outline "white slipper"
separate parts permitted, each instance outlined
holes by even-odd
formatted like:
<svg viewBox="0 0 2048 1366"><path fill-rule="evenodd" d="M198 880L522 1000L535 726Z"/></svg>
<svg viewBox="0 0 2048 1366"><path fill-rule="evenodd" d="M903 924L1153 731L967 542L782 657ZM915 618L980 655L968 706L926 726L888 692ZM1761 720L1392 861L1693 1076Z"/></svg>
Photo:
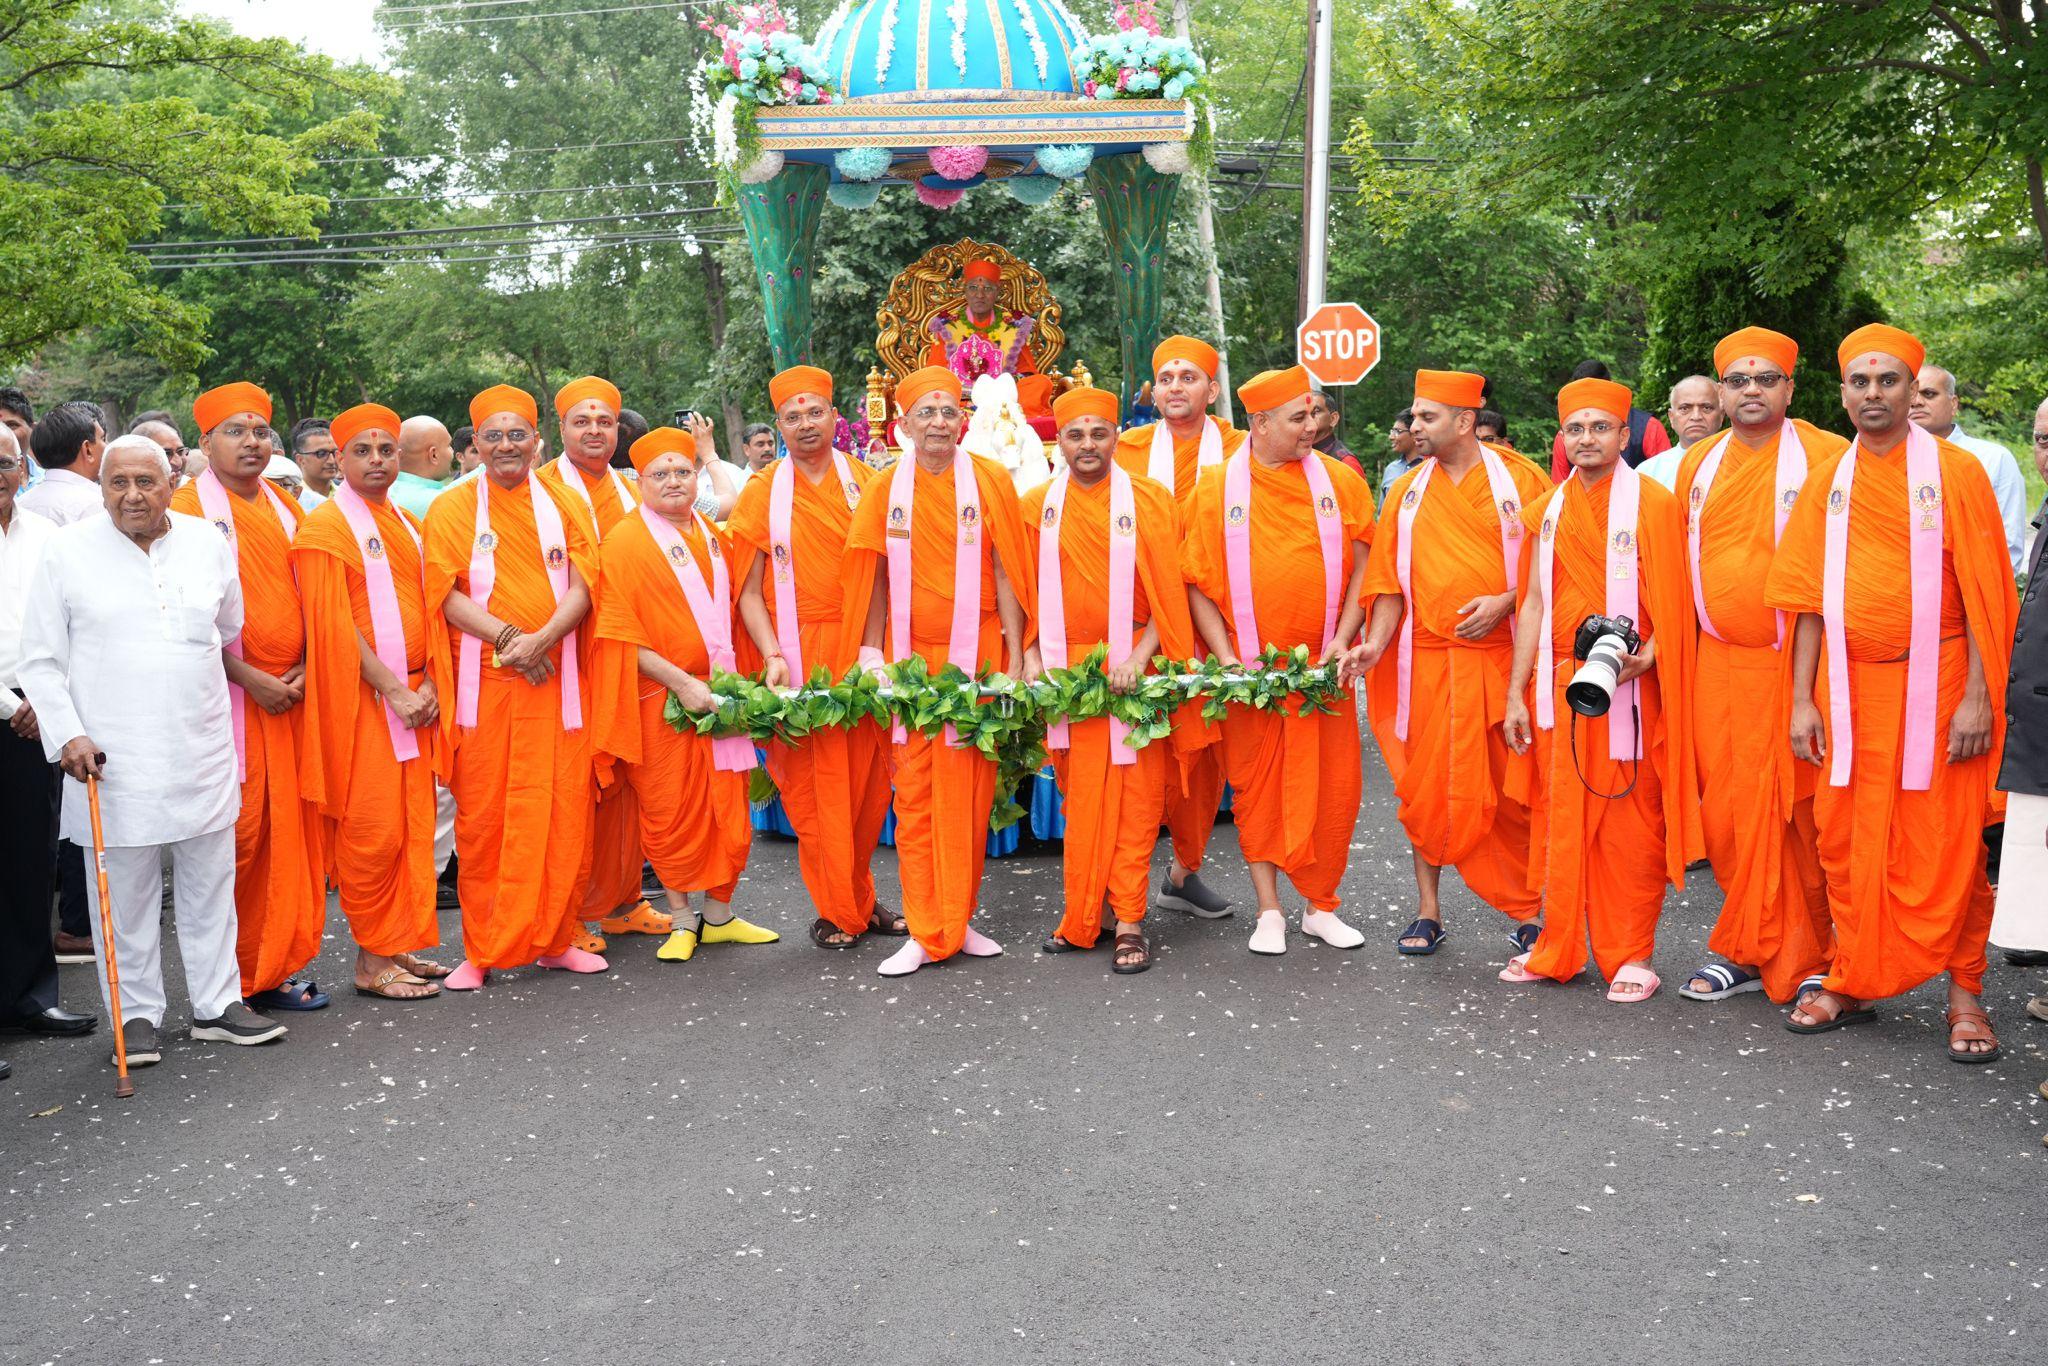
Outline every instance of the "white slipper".
<svg viewBox="0 0 2048 1366"><path fill-rule="evenodd" d="M1286 952L1286 921L1283 913L1277 909L1266 909L1259 913L1249 944L1251 952L1266 955L1280 955Z"/></svg>
<svg viewBox="0 0 2048 1366"><path fill-rule="evenodd" d="M932 961L917 940L912 937L878 965L877 970L880 975L891 977L908 976Z"/></svg>
<svg viewBox="0 0 2048 1366"><path fill-rule="evenodd" d="M1003 952L1002 945L969 925L966 929L961 951L966 955L981 958L1000 956Z"/></svg>
<svg viewBox="0 0 2048 1366"><path fill-rule="evenodd" d="M1333 911L1322 911L1311 909L1304 913L1302 924L1303 933L1321 940L1333 948L1348 950L1360 947L1365 941L1363 934L1343 920Z"/></svg>

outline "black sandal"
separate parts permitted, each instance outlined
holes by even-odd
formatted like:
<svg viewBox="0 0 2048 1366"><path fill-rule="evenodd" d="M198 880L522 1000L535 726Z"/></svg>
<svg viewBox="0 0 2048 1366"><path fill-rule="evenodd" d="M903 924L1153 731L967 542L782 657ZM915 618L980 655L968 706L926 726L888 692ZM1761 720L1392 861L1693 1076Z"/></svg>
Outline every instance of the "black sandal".
<svg viewBox="0 0 2048 1366"><path fill-rule="evenodd" d="M1146 971L1152 964L1152 953L1148 938L1142 929L1132 933L1118 932L1115 936L1112 972L1119 975L1132 975ZM1138 955L1137 960L1130 962L1124 961L1122 956L1134 950Z"/></svg>
<svg viewBox="0 0 2048 1366"><path fill-rule="evenodd" d="M1097 945L1081 946L1072 944L1055 934L1045 938L1040 947L1042 952L1049 954L1063 954L1093 951L1100 943L1099 938Z"/></svg>
<svg viewBox="0 0 2048 1366"><path fill-rule="evenodd" d="M852 947L858 943L859 936L851 935L827 919L820 917L814 920L809 932L812 942L819 947L831 950L842 950ZM843 942L837 942L831 936L847 935Z"/></svg>
<svg viewBox="0 0 2048 1366"><path fill-rule="evenodd" d="M877 902L871 914L868 926L868 932L890 937L907 937L909 933L906 918Z"/></svg>

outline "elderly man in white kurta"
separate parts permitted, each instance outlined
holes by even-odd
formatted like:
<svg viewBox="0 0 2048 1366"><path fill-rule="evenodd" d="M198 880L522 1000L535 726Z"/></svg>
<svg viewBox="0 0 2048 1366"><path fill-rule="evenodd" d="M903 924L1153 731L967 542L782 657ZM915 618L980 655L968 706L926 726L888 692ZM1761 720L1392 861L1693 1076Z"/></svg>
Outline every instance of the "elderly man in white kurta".
<svg viewBox="0 0 2048 1366"><path fill-rule="evenodd" d="M192 1037L241 1044L268 1042L286 1031L241 1002L233 882L239 783L222 653L241 633L243 606L234 553L204 520L168 511L172 490L169 463L156 443L124 438L108 447L100 479L107 517L82 520L52 535L24 613L19 681L38 715L45 753L65 771L60 831L83 848L92 844L85 778L97 777L121 1002L106 1005L119 1024L131 1066L159 1061L158 1033L166 1010L160 951L161 851L168 850L174 877L176 922L193 1015ZM105 955L96 879L88 879L95 953Z"/></svg>

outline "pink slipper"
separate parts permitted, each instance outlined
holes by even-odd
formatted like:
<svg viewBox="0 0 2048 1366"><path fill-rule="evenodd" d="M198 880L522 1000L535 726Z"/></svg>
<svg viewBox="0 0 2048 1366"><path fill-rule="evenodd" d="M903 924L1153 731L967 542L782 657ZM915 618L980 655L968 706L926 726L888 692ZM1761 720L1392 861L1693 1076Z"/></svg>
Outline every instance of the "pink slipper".
<svg viewBox="0 0 2048 1366"><path fill-rule="evenodd" d="M543 956L536 960L537 965L545 969L558 969L584 974L602 973L608 970L608 961L601 956L575 947L571 945L560 954Z"/></svg>
<svg viewBox="0 0 2048 1366"><path fill-rule="evenodd" d="M878 965L877 972L886 977L907 976L933 961L916 939L911 938Z"/></svg>
<svg viewBox="0 0 2048 1366"><path fill-rule="evenodd" d="M1529 972L1526 965L1530 955L1526 953L1512 957L1508 964L1497 976L1502 983L1520 984L1544 980L1543 975Z"/></svg>
<svg viewBox="0 0 2048 1366"><path fill-rule="evenodd" d="M1635 1004L1646 1000L1655 994L1662 981L1653 970L1632 965L1625 965L1616 971L1606 994L1607 1001L1623 1004ZM1615 988L1623 984L1639 985L1642 989L1638 994L1617 994Z"/></svg>
<svg viewBox="0 0 2048 1366"><path fill-rule="evenodd" d="M485 985L488 979L488 972L476 967L469 961L465 959L457 969L442 980L442 986L446 989L454 991L475 991Z"/></svg>
<svg viewBox="0 0 2048 1366"><path fill-rule="evenodd" d="M996 941L980 932L969 925L966 929L961 951L969 956L980 957L989 957L1000 956L1003 952L1002 946Z"/></svg>

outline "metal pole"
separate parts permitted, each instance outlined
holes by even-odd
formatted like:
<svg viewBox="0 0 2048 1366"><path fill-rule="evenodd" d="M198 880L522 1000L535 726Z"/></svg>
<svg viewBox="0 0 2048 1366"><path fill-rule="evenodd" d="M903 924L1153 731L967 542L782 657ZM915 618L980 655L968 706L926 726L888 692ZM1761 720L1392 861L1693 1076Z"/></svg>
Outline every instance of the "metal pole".
<svg viewBox="0 0 2048 1366"><path fill-rule="evenodd" d="M1211 194L1208 178L1205 174L1197 187L1196 225L1203 258L1210 330L1219 356L1217 379L1220 391L1216 409L1217 415L1226 423L1233 422L1233 415L1227 339L1215 239ZM1173 16L1177 37L1192 46L1187 0L1175 0Z"/></svg>
<svg viewBox="0 0 2048 1366"><path fill-rule="evenodd" d="M1303 217L1298 322L1306 319L1309 313L1325 301L1329 183L1331 48L1329 0L1308 0L1308 96L1304 142Z"/></svg>

